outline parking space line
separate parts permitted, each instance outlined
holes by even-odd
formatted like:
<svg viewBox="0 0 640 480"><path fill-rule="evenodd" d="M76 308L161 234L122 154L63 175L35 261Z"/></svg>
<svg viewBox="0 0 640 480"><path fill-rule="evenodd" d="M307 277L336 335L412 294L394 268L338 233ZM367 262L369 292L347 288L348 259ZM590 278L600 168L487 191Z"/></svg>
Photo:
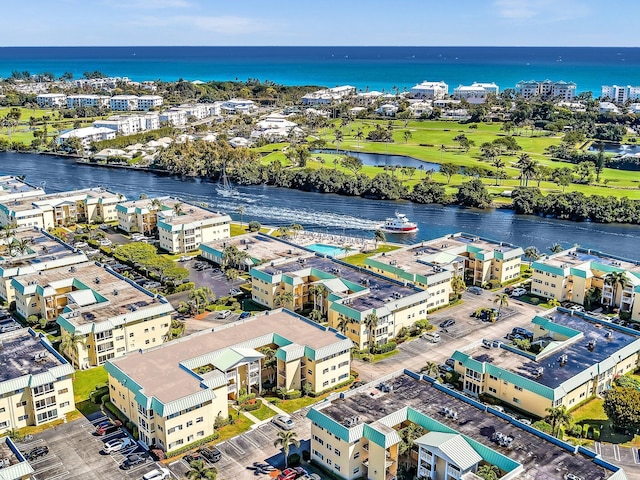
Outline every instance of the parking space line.
<svg viewBox="0 0 640 480"><path fill-rule="evenodd" d="M50 477L45 477L47 478L42 480L54 480L54 479L67 476L69 473L69 471L65 470L65 471Z"/></svg>
<svg viewBox="0 0 640 480"><path fill-rule="evenodd" d="M640 463L639 459L638 458L638 449L635 447L631 447L634 463L636 464Z"/></svg>
<svg viewBox="0 0 640 480"><path fill-rule="evenodd" d="M269 441L270 439L271 441L271 437L269 437L263 430L259 428L255 430L255 431L259 434L265 439Z"/></svg>
<svg viewBox="0 0 640 480"><path fill-rule="evenodd" d="M249 435L245 434L246 435L241 435L240 439L241 438L246 441L255 448L259 448L259 446L252 440L251 439Z"/></svg>
<svg viewBox="0 0 640 480"><path fill-rule="evenodd" d="M34 475L38 475L43 472L45 472L54 468L56 468L60 466L64 466L62 462L57 462L57 463L44 467L46 468L39 469L35 469L34 467L35 472Z"/></svg>
<svg viewBox="0 0 640 480"><path fill-rule="evenodd" d="M245 453L243 449L241 449L238 445L234 444L231 440L228 440L225 444L229 446L234 450L240 455L244 454Z"/></svg>
<svg viewBox="0 0 640 480"><path fill-rule="evenodd" d="M33 448L33 446L43 443L44 441L43 439L39 439L28 443L20 444L19 445L20 449L28 450L32 448Z"/></svg>
<svg viewBox="0 0 640 480"><path fill-rule="evenodd" d="M594 449L596 453L596 454L601 455L601 446L600 442L594 442Z"/></svg>
<svg viewBox="0 0 640 480"><path fill-rule="evenodd" d="M614 458L616 461L620 461L620 453L619 448L617 444L614 444L613 447L614 454Z"/></svg>

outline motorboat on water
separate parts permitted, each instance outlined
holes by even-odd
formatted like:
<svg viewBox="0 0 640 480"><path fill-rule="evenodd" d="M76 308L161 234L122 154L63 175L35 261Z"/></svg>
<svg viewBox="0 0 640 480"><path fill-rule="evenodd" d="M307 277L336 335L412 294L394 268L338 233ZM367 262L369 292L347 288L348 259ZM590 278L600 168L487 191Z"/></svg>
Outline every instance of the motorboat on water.
<svg viewBox="0 0 640 480"><path fill-rule="evenodd" d="M381 230L387 233L397 233L402 234L413 233L418 231L418 227L416 223L411 221L403 214L396 212L394 217L387 218L384 224L380 226Z"/></svg>

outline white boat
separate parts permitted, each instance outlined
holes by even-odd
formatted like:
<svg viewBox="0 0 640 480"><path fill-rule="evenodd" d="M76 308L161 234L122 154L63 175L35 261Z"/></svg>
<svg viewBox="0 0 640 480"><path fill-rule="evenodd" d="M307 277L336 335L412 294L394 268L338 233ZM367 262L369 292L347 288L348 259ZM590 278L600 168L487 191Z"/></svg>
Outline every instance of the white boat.
<svg viewBox="0 0 640 480"><path fill-rule="evenodd" d="M384 224L379 228L383 231L387 233L400 233L398 234L414 233L418 231L418 227L416 223L409 221L406 215L396 212L395 217L391 217L387 218Z"/></svg>
<svg viewBox="0 0 640 480"><path fill-rule="evenodd" d="M236 196L239 192L233 187L226 174L226 169L224 164L223 164L221 176L220 180L217 185L216 192L220 195L226 197Z"/></svg>

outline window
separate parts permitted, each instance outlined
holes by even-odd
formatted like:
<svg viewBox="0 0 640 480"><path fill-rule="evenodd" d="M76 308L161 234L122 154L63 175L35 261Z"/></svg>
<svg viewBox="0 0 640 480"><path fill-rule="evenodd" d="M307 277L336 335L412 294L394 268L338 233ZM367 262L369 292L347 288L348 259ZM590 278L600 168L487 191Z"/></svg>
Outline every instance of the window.
<svg viewBox="0 0 640 480"><path fill-rule="evenodd" d="M322 460L323 459L323 455L319 452L314 450L314 452L315 456L316 456Z"/></svg>
<svg viewBox="0 0 640 480"><path fill-rule="evenodd" d="M49 384L42 385L34 388L33 391L33 395L35 396L39 396L52 391L54 390L54 386L53 383L47 383Z"/></svg>
<svg viewBox="0 0 640 480"><path fill-rule="evenodd" d="M489 376L491 380L498 380L498 378L496 376L492 375Z"/></svg>
<svg viewBox="0 0 640 480"><path fill-rule="evenodd" d="M518 398L514 397L513 400L514 403L519 404L520 402L520 400Z"/></svg>
<svg viewBox="0 0 640 480"><path fill-rule="evenodd" d="M68 388L63 388L65 389L58 390L58 394L63 394L68 393Z"/></svg>
<svg viewBox="0 0 640 480"><path fill-rule="evenodd" d="M204 436L204 431L198 431L196 435L198 436L196 437L200 437Z"/></svg>
<svg viewBox="0 0 640 480"><path fill-rule="evenodd" d="M0 422L0 428L3 428L8 427L9 423L8 421L2 421L4 422Z"/></svg>
<svg viewBox="0 0 640 480"><path fill-rule="evenodd" d="M0 413L4 413L5 412L5 408L4 407L0 407Z"/></svg>
<svg viewBox="0 0 640 480"><path fill-rule="evenodd" d="M20 421L28 420L29 416L28 414L24 414L26 415L19 416L18 419Z"/></svg>
<svg viewBox="0 0 640 480"><path fill-rule="evenodd" d="M489 392L494 393L494 394L498 392L497 391L495 388L491 387L489 387Z"/></svg>
<svg viewBox="0 0 640 480"><path fill-rule="evenodd" d="M187 428L193 425L193 421L187 421L186 426Z"/></svg>
<svg viewBox="0 0 640 480"><path fill-rule="evenodd" d="M62 408L69 406L70 402L68 401L64 402L63 401L60 405L61 409Z"/></svg>
<svg viewBox="0 0 640 480"><path fill-rule="evenodd" d="M330 369L326 368L324 369L323 370L323 374L326 374L330 371L328 370Z"/></svg>
<svg viewBox="0 0 640 480"><path fill-rule="evenodd" d="M326 461L327 465L331 466L332 465L332 461L331 459L327 459Z"/></svg>
<svg viewBox="0 0 640 480"><path fill-rule="evenodd" d="M199 417L196 419L196 423L200 423L203 422L203 417Z"/></svg>
<svg viewBox="0 0 640 480"><path fill-rule="evenodd" d="M355 475L359 473L360 471L360 467L356 467L355 469L354 467L353 474Z"/></svg>
<svg viewBox="0 0 640 480"><path fill-rule="evenodd" d="M27 403L26 401L22 401L17 403L16 402L16 407L19 408L26 405ZM50 397L53 398L54 398L55 401L55 397Z"/></svg>
<svg viewBox="0 0 640 480"><path fill-rule="evenodd" d="M40 413L37 416L37 421L38 423L48 421L57 418L57 409L54 409L49 411Z"/></svg>
<svg viewBox="0 0 640 480"><path fill-rule="evenodd" d="M360 456L360 452L356 452L354 456L354 459L358 459Z"/></svg>
<svg viewBox="0 0 640 480"><path fill-rule="evenodd" d="M514 388L518 391L523 391L523 388L519 386L515 385L514 384Z"/></svg>
<svg viewBox="0 0 640 480"><path fill-rule="evenodd" d="M335 464L334 467L337 471L340 471L340 466L337 464Z"/></svg>

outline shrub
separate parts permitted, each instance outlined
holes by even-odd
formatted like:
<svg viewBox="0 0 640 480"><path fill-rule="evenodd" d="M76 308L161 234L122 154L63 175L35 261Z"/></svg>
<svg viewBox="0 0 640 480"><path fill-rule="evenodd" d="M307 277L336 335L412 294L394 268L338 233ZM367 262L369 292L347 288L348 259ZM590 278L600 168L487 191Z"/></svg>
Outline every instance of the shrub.
<svg viewBox="0 0 640 480"><path fill-rule="evenodd" d="M107 395L107 399L105 400L109 400L108 395L108 387L104 386L106 387L101 387L97 388L93 391L90 393L89 398L92 402L97 404L100 403L104 403L104 396Z"/></svg>
<svg viewBox="0 0 640 480"><path fill-rule="evenodd" d="M310 451L308 450L303 450L302 452L302 456L303 460L308 462L310 459Z"/></svg>
<svg viewBox="0 0 640 480"><path fill-rule="evenodd" d="M293 453L289 455L288 460L288 465L291 467L296 467L300 465L301 456L297 453Z"/></svg>
<svg viewBox="0 0 640 480"><path fill-rule="evenodd" d="M102 396L98 398L100 398L100 403L104 405L105 404L110 401L110 397L108 393L103 395Z"/></svg>
<svg viewBox="0 0 640 480"><path fill-rule="evenodd" d="M241 409L248 412L257 410L261 408L262 404L262 400L258 399L257 401L250 403L246 403L242 405Z"/></svg>
<svg viewBox="0 0 640 480"><path fill-rule="evenodd" d="M109 401L105 401L103 406L119 420L124 424L128 423L128 418L113 404Z"/></svg>
<svg viewBox="0 0 640 480"><path fill-rule="evenodd" d="M586 438L588 437L588 433L590 426L590 424L586 423L582 425L582 437Z"/></svg>
<svg viewBox="0 0 640 480"><path fill-rule="evenodd" d="M593 429L593 440L595 441L599 441L600 439L600 432L599 428L595 427Z"/></svg>
<svg viewBox="0 0 640 480"><path fill-rule="evenodd" d="M219 432L215 431L211 436L205 437L178 449L170 451L166 453L166 458L171 458L191 450L197 447L215 440L219 438Z"/></svg>
<svg viewBox="0 0 640 480"><path fill-rule="evenodd" d="M240 406L256 398L256 394L254 393L246 394L242 395L242 391L241 390L241 395L238 397L237 402Z"/></svg>
<svg viewBox="0 0 640 480"><path fill-rule="evenodd" d="M574 424L569 430L567 430L568 435L579 438L582 437L582 425L578 424Z"/></svg>
<svg viewBox="0 0 640 480"><path fill-rule="evenodd" d="M186 282L174 288L172 292L177 293L190 290L195 288L195 283L193 282Z"/></svg>
<svg viewBox="0 0 640 480"><path fill-rule="evenodd" d="M538 305L540 303L540 299L536 297L532 297L530 300L530 303L533 305Z"/></svg>
<svg viewBox="0 0 640 480"><path fill-rule="evenodd" d="M502 285L500 281L496 279L493 279L488 282L488 284L490 289L496 289L501 287Z"/></svg>
<svg viewBox="0 0 640 480"><path fill-rule="evenodd" d="M388 342L388 343L381 345L375 345L372 350L374 354L380 354L389 352L394 350L398 347L397 346L396 342Z"/></svg>
<svg viewBox="0 0 640 480"><path fill-rule="evenodd" d="M285 396L287 400L297 399L301 397L302 396L302 392L298 390L293 390L291 391L286 393L286 396Z"/></svg>

